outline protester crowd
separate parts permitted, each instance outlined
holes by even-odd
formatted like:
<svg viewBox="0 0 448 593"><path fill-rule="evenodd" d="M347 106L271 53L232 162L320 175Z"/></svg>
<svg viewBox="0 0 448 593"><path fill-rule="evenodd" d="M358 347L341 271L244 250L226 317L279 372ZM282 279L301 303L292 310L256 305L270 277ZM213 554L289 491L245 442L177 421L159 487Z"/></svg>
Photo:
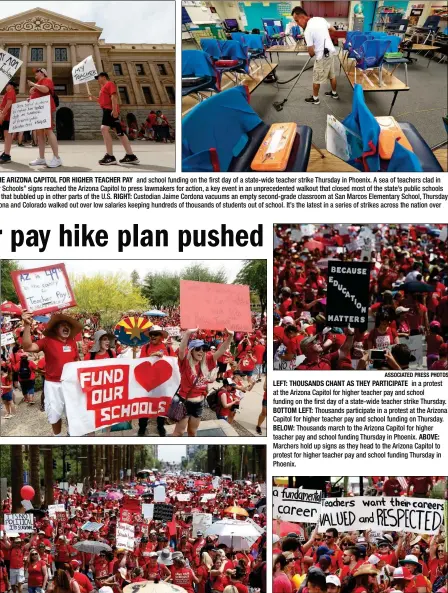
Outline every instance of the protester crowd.
<svg viewBox="0 0 448 593"><path fill-rule="evenodd" d="M295 524L296 530L285 532L280 521L274 521L273 548L273 593L294 593L300 591L306 593L438 593L446 593L448 565L448 558L445 539L446 533L443 526L437 535L432 535L394 531L374 532L370 530L341 532L332 527L320 533L317 525L308 538L305 534L306 525ZM411 495L418 498L426 498L439 478L423 477L409 477L403 489L403 481L393 477L378 479L375 487L379 496L390 496ZM289 529L295 526L288 522Z"/></svg>
<svg viewBox="0 0 448 593"><path fill-rule="evenodd" d="M54 485L54 504L63 505L64 510L56 515L48 508L34 509L34 533L2 534L0 541L0 591L21 593L41 593L45 591L59 593L89 593L93 590L102 593L121 593L127 584L148 582L176 584L188 593L205 593L212 590L221 593L247 593L250 585L266 592L266 536L260 532L260 536L246 545L233 545L227 536L208 535L206 529L193 529L193 518L196 513L209 513L214 523L228 518L243 522L249 517L262 529L266 525L265 506L256 506L262 497L259 484L246 480L235 482L229 478L176 472L146 474L144 479L134 477L118 483L96 484L82 492L67 483L64 489ZM142 503L153 503L154 486L164 485L166 493L165 503L174 506L172 519L164 521L145 518ZM116 537L118 521L134 526L134 539L123 548ZM2 501L3 513L11 513L11 498Z"/></svg>
<svg viewBox="0 0 448 593"><path fill-rule="evenodd" d="M274 309L273 334L274 367L300 370L407 369L415 363L421 366L425 365L432 370L448 370L448 257L446 225L403 225L398 224L340 225L275 225L274 238ZM368 311L368 325L364 328L341 327L336 324L327 322L327 305L328 263L332 260L343 262L370 262L369 300L365 305ZM412 348L414 336L421 336L422 352L415 356L416 350ZM372 350L379 353L372 359Z"/></svg>
<svg viewBox="0 0 448 593"><path fill-rule="evenodd" d="M25 311L20 317L8 316L8 320L2 323L2 333L13 331L15 342L2 347L2 402L4 406L3 419L10 419L17 410L14 401L21 391L25 404L35 405L36 380L39 376L42 384L41 409L45 410L55 435L60 434L65 406L61 378L64 364L80 360L98 360L110 358L135 356L139 358L172 356L178 359L181 381L177 397L185 408L182 418L176 417L175 436L181 436L186 430L189 436L195 436L206 405L215 412L217 418L232 423L243 397L249 397L255 383L263 381L266 371L266 322L253 314L253 331L249 333L200 329L181 330L179 308L152 319L153 325L145 332L149 341L136 351L118 342L110 328L103 329L99 312L72 315L55 313L47 320L35 319ZM266 417L266 385L256 430L261 435L261 426ZM166 417L159 416L157 422L159 436L165 436ZM139 418L139 436L145 435L149 418ZM172 338L166 328L173 328L178 336ZM140 312L132 311L122 315L142 316Z"/></svg>

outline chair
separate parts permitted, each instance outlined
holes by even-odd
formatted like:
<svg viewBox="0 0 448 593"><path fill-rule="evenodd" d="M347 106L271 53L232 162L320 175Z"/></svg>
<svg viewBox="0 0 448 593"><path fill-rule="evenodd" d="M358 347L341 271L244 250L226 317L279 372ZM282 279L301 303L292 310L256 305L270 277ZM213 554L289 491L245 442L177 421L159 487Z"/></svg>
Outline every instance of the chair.
<svg viewBox="0 0 448 593"><path fill-rule="evenodd" d="M415 27L412 34L411 41L416 34L417 38L421 35L427 34L422 44L426 44L426 43L431 36L433 42L438 30L441 17L437 15L434 15L427 17L423 27Z"/></svg>
<svg viewBox="0 0 448 593"><path fill-rule="evenodd" d="M273 25L264 25L266 33L268 47L271 47L273 45L284 45L284 38L281 34L280 28Z"/></svg>
<svg viewBox="0 0 448 593"><path fill-rule="evenodd" d="M303 42L304 44L304 36L302 30L298 25L295 25L291 27L290 34L296 44L300 43L298 42Z"/></svg>
<svg viewBox="0 0 448 593"><path fill-rule="evenodd" d="M231 40L222 42L220 45L221 53L219 60L218 60L213 64L218 74L218 81L220 86L220 84L223 74L230 74L234 75L234 81L237 86L240 83L238 74L246 74L252 77L249 70L249 60L247 48L237 41ZM232 64L226 65L222 62L225 61L232 62Z"/></svg>
<svg viewBox="0 0 448 593"><path fill-rule="evenodd" d="M401 18L401 19L397 21L386 26L386 32L391 33L398 33L404 35L406 32L409 23L409 19L405 19Z"/></svg>
<svg viewBox="0 0 448 593"><path fill-rule="evenodd" d="M220 59L221 53L221 47L220 43L217 39L213 38L202 38L200 42L202 50L206 52L210 56L213 62Z"/></svg>
<svg viewBox="0 0 448 593"><path fill-rule="evenodd" d="M253 60L262 59L268 61L266 56L264 42L261 34L246 34L242 40L243 45L247 48L249 62Z"/></svg>
<svg viewBox="0 0 448 593"><path fill-rule="evenodd" d="M182 120L182 171L187 172L208 172L213 171L230 172L251 172L250 164L271 126L264 123L249 104L249 95L246 87L238 86L215 95L194 107ZM311 146L312 130L307 126L297 126L297 137L288 164L287 171L303 172L307 169Z"/></svg>
<svg viewBox="0 0 448 593"><path fill-rule="evenodd" d="M391 43L389 39L371 39L364 42L358 49L354 51L356 63L355 64L355 72L354 81L356 85L356 76L358 68L365 73L368 70L378 69L379 77L379 86L382 87L382 69L384 58L384 54L389 50Z"/></svg>
<svg viewBox="0 0 448 593"><path fill-rule="evenodd" d="M231 32L231 39L238 42L243 43L243 39L246 35L246 33L242 32Z"/></svg>
<svg viewBox="0 0 448 593"><path fill-rule="evenodd" d="M204 99L203 93L208 92L211 94L215 92L219 92L220 88L217 84L217 77L211 59L208 54L203 51L197 50L182 50L182 97L191 95L200 102Z"/></svg>

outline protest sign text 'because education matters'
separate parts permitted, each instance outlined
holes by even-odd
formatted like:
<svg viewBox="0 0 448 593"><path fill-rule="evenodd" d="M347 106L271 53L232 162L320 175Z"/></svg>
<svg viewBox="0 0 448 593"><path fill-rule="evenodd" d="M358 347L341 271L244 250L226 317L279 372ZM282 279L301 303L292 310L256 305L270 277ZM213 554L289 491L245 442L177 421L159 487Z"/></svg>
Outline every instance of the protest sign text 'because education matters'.
<svg viewBox="0 0 448 593"><path fill-rule="evenodd" d="M370 264L365 262L343 262L330 260L328 264L327 312L327 325L341 327L366 328L368 319L370 272Z"/></svg>

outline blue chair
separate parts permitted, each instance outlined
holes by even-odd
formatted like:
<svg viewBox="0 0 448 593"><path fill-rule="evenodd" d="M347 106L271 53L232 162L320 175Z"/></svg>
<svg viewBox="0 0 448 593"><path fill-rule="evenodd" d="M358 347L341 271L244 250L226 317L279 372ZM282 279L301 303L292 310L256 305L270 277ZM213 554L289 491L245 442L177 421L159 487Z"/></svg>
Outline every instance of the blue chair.
<svg viewBox="0 0 448 593"><path fill-rule="evenodd" d="M221 48L220 44L218 40L214 38L201 38L200 44L203 51L204 51L210 56L213 61L219 60L221 53Z"/></svg>
<svg viewBox="0 0 448 593"><path fill-rule="evenodd" d="M243 39L246 35L246 33L242 32L232 32L231 35L231 39L238 42L243 43Z"/></svg>
<svg viewBox="0 0 448 593"><path fill-rule="evenodd" d="M220 45L221 51L220 59L213 64L218 74L219 86L223 74L233 74L236 86L240 83L238 74L246 74L252 77L249 70L249 59L247 49L243 45L237 41L230 40L222 42ZM219 63L223 60L235 62L231 65L223 65Z"/></svg>
<svg viewBox="0 0 448 593"><path fill-rule="evenodd" d="M401 35L405 35L409 23L409 19L405 19L401 18L395 22L390 24L386 26L386 32L391 33L397 33Z"/></svg>
<svg viewBox="0 0 448 593"><path fill-rule="evenodd" d="M414 35L420 36L418 35L427 34L422 44L426 44L426 43L431 36L433 42L437 33L441 17L437 15L433 15L428 17L425 22L423 27L416 27L412 33L411 40L413 39Z"/></svg>
<svg viewBox="0 0 448 593"><path fill-rule="evenodd" d="M389 39L371 39L364 42L358 49L354 51L355 59L355 72L354 81L356 85L356 76L358 68L364 72L368 70L378 69L379 77L379 86L382 86L382 68L384 59L384 55L389 49L391 43Z"/></svg>
<svg viewBox="0 0 448 593"><path fill-rule="evenodd" d="M215 95L194 107L182 120L182 171L187 172L211 172L215 171L228 172L251 172L250 164L269 130L270 126L264 123L249 104L249 95L246 87L239 86ZM307 168L311 146L312 130L306 126L298 126L297 135L288 164L288 171L304 172Z"/></svg>
<svg viewBox="0 0 448 593"><path fill-rule="evenodd" d="M203 51L197 50L182 50L182 97L191 95L200 102L204 99L203 93L208 92L211 94L220 90L217 84L217 76L212 63L211 59L208 54Z"/></svg>
<svg viewBox="0 0 448 593"><path fill-rule="evenodd" d="M284 45L284 37L280 36L281 32L280 28L276 26L272 25L266 25L264 26L266 33L268 47L275 45Z"/></svg>
<svg viewBox="0 0 448 593"><path fill-rule="evenodd" d="M254 60L261 59L268 61L266 56L264 43L263 42L263 38L261 34L246 34L242 40L243 45L247 48L249 62Z"/></svg>

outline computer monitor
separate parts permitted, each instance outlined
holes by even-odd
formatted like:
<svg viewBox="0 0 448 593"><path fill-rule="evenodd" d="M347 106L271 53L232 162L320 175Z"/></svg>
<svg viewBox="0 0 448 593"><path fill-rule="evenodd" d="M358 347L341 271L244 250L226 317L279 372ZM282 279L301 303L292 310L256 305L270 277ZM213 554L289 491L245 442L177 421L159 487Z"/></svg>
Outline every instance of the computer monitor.
<svg viewBox="0 0 448 593"><path fill-rule="evenodd" d="M238 28L238 23L237 19L225 19L224 21L227 28L230 29Z"/></svg>

